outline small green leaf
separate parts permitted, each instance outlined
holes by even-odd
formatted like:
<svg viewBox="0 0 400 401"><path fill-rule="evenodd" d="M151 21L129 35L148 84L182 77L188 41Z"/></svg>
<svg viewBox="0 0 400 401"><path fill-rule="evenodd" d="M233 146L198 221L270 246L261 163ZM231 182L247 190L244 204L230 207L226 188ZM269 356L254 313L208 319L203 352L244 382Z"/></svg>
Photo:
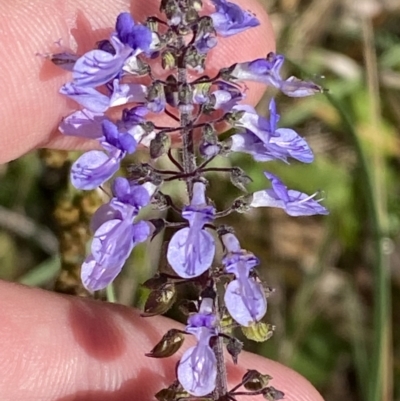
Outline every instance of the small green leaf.
<svg viewBox="0 0 400 401"><path fill-rule="evenodd" d="M246 337L247 339L258 342L263 342L267 340L272 337L275 326L261 322L258 322L248 327L242 327L241 329L243 333Z"/></svg>

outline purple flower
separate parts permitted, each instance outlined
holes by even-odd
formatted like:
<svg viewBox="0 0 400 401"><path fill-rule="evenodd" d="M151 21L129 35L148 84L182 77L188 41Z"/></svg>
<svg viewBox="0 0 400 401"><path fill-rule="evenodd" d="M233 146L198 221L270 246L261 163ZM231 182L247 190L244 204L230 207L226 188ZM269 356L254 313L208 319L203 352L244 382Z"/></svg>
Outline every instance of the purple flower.
<svg viewBox="0 0 400 401"><path fill-rule="evenodd" d="M276 176L268 172L264 172L265 176L272 182L272 188L253 193L250 205L252 207L276 207L284 209L288 215L295 216L307 216L319 214L325 215L328 214L327 209L320 204L322 199L315 200L317 193L310 196L304 193L294 190L288 190L286 186Z"/></svg>
<svg viewBox="0 0 400 401"><path fill-rule="evenodd" d="M284 57L270 52L266 59L259 59L249 62L239 63L235 65L231 75L235 78L242 80L247 80L261 82L275 87L279 89L288 96L295 97L300 97L309 96L324 90L313 82L300 80L293 76L285 80L282 79L280 75L280 70L284 61Z"/></svg>
<svg viewBox="0 0 400 401"><path fill-rule="evenodd" d="M212 235L205 230L203 226L214 219L215 210L213 207L206 204L205 193L205 185L200 182L195 182L193 189L193 197L189 206L183 208L182 216L189 221L189 227L177 231L172 237L168 246L167 257L169 263L177 274L181 277L186 278L192 278L200 275L206 271L211 265L215 252L215 244Z"/></svg>
<svg viewBox="0 0 400 401"><path fill-rule="evenodd" d="M86 152L75 161L71 168L71 181L74 186L79 189L88 190L94 189L101 185L110 178L118 171L123 154L121 151L114 152L109 155L101 151L93 150L92 151Z"/></svg>
<svg viewBox="0 0 400 401"><path fill-rule="evenodd" d="M213 106L214 109L220 109L224 111L224 112L228 112L241 101L244 96L240 91L237 91L237 88L228 87L225 89L219 89L212 92Z"/></svg>
<svg viewBox="0 0 400 401"><path fill-rule="evenodd" d="M81 273L81 278L84 285L89 291L96 291L104 288L110 284L120 272L132 250L137 244L147 239L150 234L150 225L144 221L133 224L129 218L134 216L127 213L126 216L122 216L118 219L114 219L107 221L96 230L92 244L92 252L86 259L82 266Z"/></svg>
<svg viewBox="0 0 400 401"><path fill-rule="evenodd" d="M104 147L110 145L113 147L129 154L133 153L136 149L137 144L135 139L130 134L126 133L120 133L117 126L109 120L104 120L102 124L105 141L104 139L103 144Z"/></svg>
<svg viewBox="0 0 400 401"><path fill-rule="evenodd" d="M71 168L71 180L73 185L77 188L87 190L93 189L101 185L107 180L113 176L119 168L120 162L126 155L134 152L137 144L135 139L129 133L120 133L116 125L108 120L102 120L102 127L103 135L101 143L107 154L101 151L93 150L85 153L77 159Z"/></svg>
<svg viewBox="0 0 400 401"><path fill-rule="evenodd" d="M130 183L126 178L118 177L113 180L112 190L114 197L114 202L121 203L125 205L131 205L136 211L150 203L150 195L148 190L144 186ZM110 202L113 204L113 201Z"/></svg>
<svg viewBox="0 0 400 401"><path fill-rule="evenodd" d="M277 128L277 123L279 120L279 116L276 111L275 101L272 99L269 106L270 114L270 119L269 121L257 115L254 109L250 110L250 106L239 106L234 108L240 110L246 110L242 118L238 121L236 125L247 130L243 133L234 134L230 139L231 143L231 151L243 152L251 154L256 161L267 161L277 159L287 162L287 158L291 157L306 163L311 163L314 159L313 154L306 141L297 134L294 130L285 128Z"/></svg>
<svg viewBox="0 0 400 401"><path fill-rule="evenodd" d="M115 78L123 74L123 68L126 63L130 65L135 63L132 59L143 52L149 52L152 44L152 32L146 27L142 25L136 25L129 13L123 13L118 16L116 26L116 32L111 34L107 49L111 47L114 51L98 49L90 51L77 60L73 68L73 75L74 83L80 87L96 87L107 83L111 81Z"/></svg>
<svg viewBox="0 0 400 401"><path fill-rule="evenodd" d="M197 345L188 349L183 355L179 363L177 370L177 377L183 388L192 395L199 397L209 394L215 389L217 372L217 362L213 351L209 344L211 337L217 335L215 315L212 312L213 300L205 297L202 301L199 312L189 317L186 332L194 335L197 340Z"/></svg>
<svg viewBox="0 0 400 401"><path fill-rule="evenodd" d="M149 110L146 106L137 106L130 109L124 109L121 120L117 121L117 125L120 131L126 132L130 134L137 142L145 146L149 146L150 142L155 137L156 133L154 130L148 130L142 127L146 124L146 119L143 117L148 114Z"/></svg>
<svg viewBox="0 0 400 401"><path fill-rule="evenodd" d="M89 51L77 60L73 68L73 76L74 84L80 87L96 87L110 82L120 74L127 58L131 55L133 51L131 47L122 43L116 36L111 34L110 41L115 50L115 55L99 49Z"/></svg>
<svg viewBox="0 0 400 401"><path fill-rule="evenodd" d="M135 223L134 220L141 208L147 205L150 201L150 195L146 189L142 186L130 183L127 179L119 177L114 180L112 188L114 196L108 204L104 205L98 209L92 218L91 227L95 231L94 238L91 245L91 253L82 265L81 276L85 287L91 291L95 291L104 288L111 283L120 272L124 264L134 247L147 239L151 231L149 223L143 221Z"/></svg>
<svg viewBox="0 0 400 401"><path fill-rule="evenodd" d="M247 11L242 10L239 6L231 2L227 2L226 0L212 0L212 2L216 8L216 12L211 15L214 25L215 30L222 36L230 36L241 32L249 28L258 26L260 24L256 17Z"/></svg>
<svg viewBox="0 0 400 401"><path fill-rule="evenodd" d="M133 51L134 55L137 55L139 51L148 52L150 48L152 41L152 32L146 27L142 25L135 24L134 20L130 14L125 12L118 15L116 23L116 30L118 38L122 43L129 46Z"/></svg>
<svg viewBox="0 0 400 401"><path fill-rule="evenodd" d="M256 281L250 274L254 267L259 264L259 260L251 253L241 249L238 240L233 234L227 233L221 237L226 249L226 254L222 262L227 272L235 275L235 280L231 281L226 289L224 298L226 307L233 319L241 325L247 327L258 321L265 315L267 308L267 302L262 284Z"/></svg>

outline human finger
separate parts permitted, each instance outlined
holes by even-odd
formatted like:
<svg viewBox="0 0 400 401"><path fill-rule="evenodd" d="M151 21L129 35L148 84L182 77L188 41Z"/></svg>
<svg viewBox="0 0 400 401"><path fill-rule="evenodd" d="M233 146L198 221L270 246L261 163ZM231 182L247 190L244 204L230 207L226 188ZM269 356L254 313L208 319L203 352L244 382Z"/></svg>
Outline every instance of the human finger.
<svg viewBox="0 0 400 401"><path fill-rule="evenodd" d="M2 90L0 101L0 119L2 123L0 139L0 164L9 161L37 147L47 147L70 149L93 147L93 143L84 142L80 139L69 137L62 137L57 128L61 119L73 111L76 106L58 93L59 88L71 78L69 73L34 55L39 52L55 51L54 42L59 41L66 46L73 46L74 41L78 46L78 52L82 53L91 49L96 41L106 38L111 31L118 13L129 9L137 21L144 21L145 17L157 13L159 1L151 0L143 2L123 0L108 1L66 0L49 0L45 2L39 0L19 1L11 2L2 0L0 4L0 31L3 39L0 51L0 86ZM237 0L239 5L254 12L261 22L260 26L253 28L233 37L220 40L220 45L210 53L208 64L210 71L239 62L262 57L274 49L274 36L267 16L257 0ZM254 105L262 97L263 85L249 84L246 102Z"/></svg>
<svg viewBox="0 0 400 401"><path fill-rule="evenodd" d="M133 400L152 401L155 393L172 382L175 377L174 368L182 352L165 359L154 359L145 356L161 338L168 329L179 328L179 324L163 317L143 318L135 311L126 307L85 299L60 295L11 283L0 282L1 303L0 316L0 391L2 401L28 400L53 401L122 401ZM298 374L278 363L244 352L239 355L239 366L228 365L228 374L231 386L238 383L246 369L256 369L273 377L271 385L284 392L286 401L322 401L321 397L311 384ZM188 335L183 350L193 341ZM247 397L248 401L257 401L260 397Z"/></svg>

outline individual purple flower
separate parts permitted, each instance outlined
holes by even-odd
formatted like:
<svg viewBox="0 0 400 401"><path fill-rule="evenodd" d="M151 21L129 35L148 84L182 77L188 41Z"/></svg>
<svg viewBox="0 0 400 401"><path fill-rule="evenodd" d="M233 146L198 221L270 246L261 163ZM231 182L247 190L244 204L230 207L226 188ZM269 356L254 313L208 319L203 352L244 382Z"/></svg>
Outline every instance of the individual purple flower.
<svg viewBox="0 0 400 401"><path fill-rule="evenodd" d="M183 208L182 217L189 221L189 227L184 228L176 232L171 239L168 246L167 257L168 262L179 276L185 278L193 278L198 276L205 272L211 265L215 252L215 244L212 235L203 228L206 223L210 222L214 219L215 209L211 206L207 205L205 197L205 184L200 182L196 182L193 187L193 196L190 205Z"/></svg>
<svg viewBox="0 0 400 401"><path fill-rule="evenodd" d="M201 303L199 312L189 317L186 332L194 335L197 340L197 345L188 349L183 355L179 363L177 370L177 377L184 390L190 394L199 397L204 396L210 393L215 389L217 373L217 363L216 358L210 344L210 338L217 335L216 324L216 318L213 312L213 300L210 298L204 298Z"/></svg>
<svg viewBox="0 0 400 401"><path fill-rule="evenodd" d="M225 112L229 112L235 106L243 99L243 94L239 92L234 89L227 87L227 89L219 89L212 92L211 96L212 100L213 108L222 110Z"/></svg>
<svg viewBox="0 0 400 401"><path fill-rule="evenodd" d="M110 41L115 50L115 54L110 53L99 49L89 51L77 60L73 68L73 79L75 84L80 87L96 87L108 83L121 74L122 69L126 60L132 53L132 48L129 46L122 43L115 35L111 35Z"/></svg>
<svg viewBox="0 0 400 401"><path fill-rule="evenodd" d="M116 23L116 32L119 39L122 43L129 46L133 51L134 55L137 55L139 51L148 52L150 48L152 40L152 32L146 27L142 25L135 23L130 13L125 12L118 15Z"/></svg>
<svg viewBox="0 0 400 401"><path fill-rule="evenodd" d="M100 142L107 153L97 150L93 150L85 153L77 159L71 168L71 180L73 185L77 188L87 190L93 189L99 186L114 175L119 168L120 162L125 155L135 152L137 143L135 139L128 133L120 133L116 125L108 120L102 120L102 126L103 136Z"/></svg>
<svg viewBox="0 0 400 401"><path fill-rule="evenodd" d="M288 156L305 163L311 163L314 158L313 154L306 141L297 134L294 130L286 128L277 128L277 123L279 120L279 116L276 111L275 101L272 99L269 107L270 113L270 117L269 121L262 117L257 115L254 108L252 113L249 106L239 106L234 108L240 110L246 110L242 118L238 121L236 125L246 129L246 132L235 134L228 140L231 142L231 151L242 152L251 154L256 161L267 161L277 159L287 162Z"/></svg>
<svg viewBox="0 0 400 401"><path fill-rule="evenodd" d="M264 172L265 176L272 182L272 188L256 192L252 194L252 200L249 207L276 207L284 209L288 215L295 216L307 216L320 214L324 215L328 214L328 210L319 203L323 200L321 199L315 199L317 193L310 196L304 193L294 190L288 190L286 186L274 175L268 172Z"/></svg>
<svg viewBox="0 0 400 401"><path fill-rule="evenodd" d="M259 260L251 253L240 248L239 242L233 233L228 233L221 236L221 239L225 246L226 250L226 254L222 261L226 272L235 275L235 280L231 281L226 288L224 297L225 305L233 319L241 325L247 327L257 322L265 315L267 308L267 303L265 293L262 284L256 281L250 274L254 267L259 264Z"/></svg>
<svg viewBox="0 0 400 401"><path fill-rule="evenodd" d="M127 133L123 133L119 132L118 127L113 123L109 120L104 120L102 124L104 136L104 140L102 143L104 147L110 145L115 148L127 154L133 153L136 149L137 144L135 139L131 135Z"/></svg>
<svg viewBox="0 0 400 401"><path fill-rule="evenodd" d="M125 262L136 245L146 240L150 234L151 230L149 223L142 221L135 223L134 220L141 208L147 205L150 201L150 196L146 189L139 185L133 184L124 178L118 177L114 182L112 188L114 196L109 203L99 208L94 215L91 222L91 227L95 232L91 247L91 253L82 265L81 276L83 282L86 288L91 291L101 290L111 283L120 272Z"/></svg>
<svg viewBox="0 0 400 401"><path fill-rule="evenodd" d="M148 28L142 25L136 25L129 13L123 13L118 16L116 26L116 32L111 34L109 42L115 52L98 49L92 50L85 54L76 61L73 70L73 79L75 84L80 87L96 87L107 83L111 81L115 78L123 74L123 68L125 63L130 58L135 57L142 52L149 52L152 40L152 33ZM128 62L132 64L132 60Z"/></svg>
<svg viewBox="0 0 400 401"><path fill-rule="evenodd" d="M120 272L127 259L135 246L147 239L151 231L149 224L143 221L133 224L128 215L123 218L110 220L101 225L95 233L92 244L92 252L86 259L82 265L81 274L81 278L84 285L89 291L96 291L104 288L112 282Z"/></svg>
<svg viewBox="0 0 400 401"><path fill-rule="evenodd" d="M149 113L149 109L145 106L136 106L130 109L124 109L122 115L122 119L117 121L117 125L119 130L129 133L137 142L145 146L149 146L151 141L155 137L156 133L154 129L145 129L144 126L146 126L146 120L144 117Z"/></svg>
<svg viewBox="0 0 400 401"><path fill-rule="evenodd" d="M280 77L280 70L284 61L284 57L281 55L277 55L274 53L269 53L266 59L259 59L249 62L239 63L235 65L230 75L236 79L260 82L273 86L280 90L287 95L293 97L303 97L313 95L324 90L313 82L300 80L293 76L285 80Z"/></svg>
<svg viewBox="0 0 400 401"><path fill-rule="evenodd" d="M151 195L147 189L142 185L138 185L134 183L130 183L126 178L118 177L113 180L112 189L114 197L110 204L117 209L116 202L132 206L138 212L141 208L149 204Z"/></svg>
<svg viewBox="0 0 400 401"><path fill-rule="evenodd" d="M241 32L249 28L258 26L260 24L258 20L254 15L247 11L242 10L239 6L231 2L224 0L212 0L212 2L216 8L216 12L211 14L215 29L218 33L220 35L224 37L230 36Z"/></svg>

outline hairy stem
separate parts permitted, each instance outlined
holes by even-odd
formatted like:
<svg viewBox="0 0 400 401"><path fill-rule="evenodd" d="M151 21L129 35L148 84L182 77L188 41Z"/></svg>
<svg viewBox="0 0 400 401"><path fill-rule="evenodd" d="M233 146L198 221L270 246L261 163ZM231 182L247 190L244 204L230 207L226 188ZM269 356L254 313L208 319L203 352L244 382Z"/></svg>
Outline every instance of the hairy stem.
<svg viewBox="0 0 400 401"><path fill-rule="evenodd" d="M217 377L215 390L214 390L212 395L214 400L219 400L222 396L226 395L228 391L227 386L227 375L225 362L224 358L223 347L223 337L218 336L214 345L213 350L216 357L217 363ZM216 294L214 303L215 313L217 319L218 325L217 329L219 333L221 330L221 320L222 316L219 297L216 283L214 281L214 290Z"/></svg>
<svg viewBox="0 0 400 401"><path fill-rule="evenodd" d="M194 149L192 121L192 115L184 105L180 105L179 109L180 111L180 123L182 139L182 155L183 169L185 173L189 174L195 171L197 167ZM183 50L178 69L178 85L181 87L187 84L187 73L185 59L185 50ZM192 196L193 188L193 184L192 180L187 180L187 188L190 199ZM179 37L178 40L181 50L185 47L183 37Z"/></svg>
<svg viewBox="0 0 400 401"><path fill-rule="evenodd" d="M187 191L191 200L193 193L193 180L189 178L192 174L196 172L197 168L196 158L194 149L193 126L193 120L192 113L188 111L191 108L184 107L187 105L183 104L179 106L180 112L180 123L182 139L182 162L184 173L188 176L187 183ZM212 400L217 401L227 394L227 376L223 350L223 339L217 336L213 349L217 362L217 372L216 387L212 394ZM178 64L178 83L181 87L187 84L187 74L185 58L185 52L183 38L178 38L179 48L184 49ZM214 307L216 318L218 324L217 331L221 331L221 311L216 283L214 281L214 290L216 294Z"/></svg>

